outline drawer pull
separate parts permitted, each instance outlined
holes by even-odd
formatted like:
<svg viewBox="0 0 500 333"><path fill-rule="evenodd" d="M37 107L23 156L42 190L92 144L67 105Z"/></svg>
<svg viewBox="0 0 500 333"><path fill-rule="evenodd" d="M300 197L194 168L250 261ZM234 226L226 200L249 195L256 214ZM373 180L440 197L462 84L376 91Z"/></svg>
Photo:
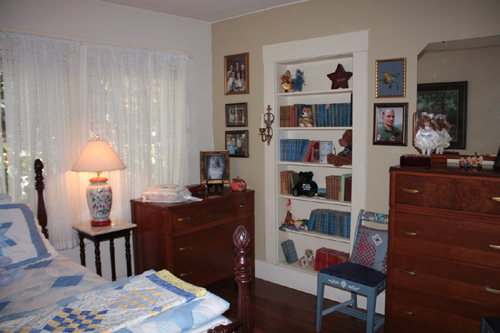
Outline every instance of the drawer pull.
<svg viewBox="0 0 500 333"><path fill-rule="evenodd" d="M186 273L182 273L181 272L180 277L184 277L192 274L192 271L190 271Z"/></svg>
<svg viewBox="0 0 500 333"><path fill-rule="evenodd" d="M489 244L488 247L492 249L499 250L500 250L500 245Z"/></svg>
<svg viewBox="0 0 500 333"><path fill-rule="evenodd" d="M191 248L191 246L186 246L188 247L183 247L179 248L179 252L180 251L190 250Z"/></svg>
<svg viewBox="0 0 500 333"><path fill-rule="evenodd" d="M417 275L417 273L413 271L409 271L401 269L400 268L400 272L408 275L413 276Z"/></svg>
<svg viewBox="0 0 500 333"><path fill-rule="evenodd" d="M247 206L247 204L243 204L239 205L239 208L242 208Z"/></svg>
<svg viewBox="0 0 500 333"><path fill-rule="evenodd" d="M179 218L178 220L179 222L188 220L191 218L189 217L185 217L183 218Z"/></svg>
<svg viewBox="0 0 500 333"><path fill-rule="evenodd" d="M491 197L491 199L495 201L500 202L500 197Z"/></svg>
<svg viewBox="0 0 500 333"><path fill-rule="evenodd" d="M415 313L412 311L406 311L399 308L398 307L398 311L404 314L409 316L413 316Z"/></svg>
<svg viewBox="0 0 500 333"><path fill-rule="evenodd" d="M485 290L488 292L495 294L500 294L500 290L491 288L489 286L485 286Z"/></svg>
<svg viewBox="0 0 500 333"><path fill-rule="evenodd" d="M420 190L414 189L403 189L403 191L408 193L415 194L420 193Z"/></svg>
<svg viewBox="0 0 500 333"><path fill-rule="evenodd" d="M408 236L412 236L413 237L418 236L418 233L417 232L413 232L401 231L401 233Z"/></svg>

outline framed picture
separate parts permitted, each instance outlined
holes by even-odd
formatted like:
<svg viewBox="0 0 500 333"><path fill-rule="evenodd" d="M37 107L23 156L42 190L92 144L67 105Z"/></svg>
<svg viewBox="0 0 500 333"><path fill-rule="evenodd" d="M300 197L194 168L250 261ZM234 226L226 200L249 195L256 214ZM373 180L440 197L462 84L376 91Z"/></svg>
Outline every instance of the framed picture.
<svg viewBox="0 0 500 333"><path fill-rule="evenodd" d="M422 112L435 116L440 114L446 116L446 120L450 125L450 129L449 134L451 138L449 149L466 149L466 133L467 99L468 81L462 81L458 82L449 82L439 83L417 84L417 115L420 120Z"/></svg>
<svg viewBox="0 0 500 333"><path fill-rule="evenodd" d="M218 151L200 151L200 180L202 184L206 183L204 184L219 183L222 179L224 183L229 183L230 172L229 153L227 150L222 150Z"/></svg>
<svg viewBox="0 0 500 333"><path fill-rule="evenodd" d="M376 69L375 73L376 77L376 91L375 98L390 97L406 97L406 58L397 58L399 59L376 60Z"/></svg>
<svg viewBox="0 0 500 333"><path fill-rule="evenodd" d="M224 57L224 62L225 92L226 95L239 94L249 94L249 53L241 53L243 54L232 55Z"/></svg>
<svg viewBox="0 0 500 333"><path fill-rule="evenodd" d="M388 145L407 146L407 126L408 114L407 116L408 103L389 103L385 104L374 104L374 128L373 145Z"/></svg>
<svg viewBox="0 0 500 333"><path fill-rule="evenodd" d="M241 131L225 131L225 142L226 148L229 152L229 157L249 157L249 141L248 130Z"/></svg>
<svg viewBox="0 0 500 333"><path fill-rule="evenodd" d="M248 127L248 122L247 103L238 103L236 104L225 104L226 111L225 109L226 117L226 127Z"/></svg>

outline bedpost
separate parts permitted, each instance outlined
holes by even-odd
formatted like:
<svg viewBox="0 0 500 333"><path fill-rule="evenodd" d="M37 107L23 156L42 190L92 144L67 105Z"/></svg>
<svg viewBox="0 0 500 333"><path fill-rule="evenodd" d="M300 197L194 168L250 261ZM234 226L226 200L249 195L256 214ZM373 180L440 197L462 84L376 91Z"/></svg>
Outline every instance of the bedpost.
<svg viewBox="0 0 500 333"><path fill-rule="evenodd" d="M250 240L250 234L243 225L238 226L233 235L233 242L235 246L236 257L235 262L235 280L238 285L238 302L237 321L228 325L224 325L218 326L213 329L208 330L208 333L225 333L234 332L237 330L241 333L253 333L253 322L251 312L249 293L249 284L252 279L250 263L248 256Z"/></svg>
<svg viewBox="0 0 500 333"><path fill-rule="evenodd" d="M47 225L47 215L44 201L43 192L45 186L43 181L44 177L42 176L43 170L44 165L40 159L36 159L34 163L35 175L36 173L35 180L35 188L38 194L38 206L37 217L42 228L43 233L47 239L49 238L48 234Z"/></svg>

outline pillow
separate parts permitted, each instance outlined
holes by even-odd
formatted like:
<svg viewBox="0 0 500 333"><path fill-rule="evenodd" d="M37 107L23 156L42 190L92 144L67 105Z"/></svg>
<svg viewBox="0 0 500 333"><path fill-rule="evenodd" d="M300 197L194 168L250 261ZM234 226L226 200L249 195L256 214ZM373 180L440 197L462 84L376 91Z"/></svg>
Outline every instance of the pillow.
<svg viewBox="0 0 500 333"><path fill-rule="evenodd" d="M372 268L385 274L387 274L387 260L388 238L388 232L384 230L375 229L360 225L358 231L355 245L354 243L353 252L350 261L364 266Z"/></svg>
<svg viewBox="0 0 500 333"><path fill-rule="evenodd" d="M3 268L10 269L15 268L32 263L50 256L38 231L34 216L32 212L28 206L24 204L6 204L0 206L0 255L10 257L13 263Z"/></svg>

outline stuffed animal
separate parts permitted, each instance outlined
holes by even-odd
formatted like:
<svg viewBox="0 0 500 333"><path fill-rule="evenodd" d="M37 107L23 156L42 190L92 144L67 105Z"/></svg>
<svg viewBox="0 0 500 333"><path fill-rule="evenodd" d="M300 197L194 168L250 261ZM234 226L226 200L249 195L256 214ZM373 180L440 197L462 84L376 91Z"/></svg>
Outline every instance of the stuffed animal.
<svg viewBox="0 0 500 333"><path fill-rule="evenodd" d="M282 79L281 85L282 89L282 93L293 92L293 84L290 71L288 69L287 72L281 76L281 81Z"/></svg>
<svg viewBox="0 0 500 333"><path fill-rule="evenodd" d="M313 172L299 172L299 180L293 189L293 195L296 196L304 195L309 197L313 197L317 192L318 191L318 187L316 182L312 180L313 176Z"/></svg>
<svg viewBox="0 0 500 333"><path fill-rule="evenodd" d="M314 252L310 249L306 249L305 251L305 255L299 260L299 266L303 267L308 265L310 266L314 266L315 260ZM307 265L303 264L303 260L304 258L307 262Z"/></svg>
<svg viewBox="0 0 500 333"><path fill-rule="evenodd" d="M293 90L296 91L302 91L302 87L306 85L305 80L307 74L299 69L297 69L296 72L296 79L295 77L292 81L293 85Z"/></svg>
<svg viewBox="0 0 500 333"><path fill-rule="evenodd" d="M352 165L352 130L346 130L343 135L339 142L340 146L344 147L344 150L335 155L333 154L327 154L327 162L335 166Z"/></svg>
<svg viewBox="0 0 500 333"><path fill-rule="evenodd" d="M313 112L311 108L304 108L301 113L299 120L300 127L312 127L314 126L313 119Z"/></svg>
<svg viewBox="0 0 500 333"><path fill-rule="evenodd" d="M10 265L12 263L12 259L9 257L0 256L0 287L3 287L8 285L14 280L19 280L23 278L24 276L24 271L20 269L12 270L7 270L3 267Z"/></svg>

